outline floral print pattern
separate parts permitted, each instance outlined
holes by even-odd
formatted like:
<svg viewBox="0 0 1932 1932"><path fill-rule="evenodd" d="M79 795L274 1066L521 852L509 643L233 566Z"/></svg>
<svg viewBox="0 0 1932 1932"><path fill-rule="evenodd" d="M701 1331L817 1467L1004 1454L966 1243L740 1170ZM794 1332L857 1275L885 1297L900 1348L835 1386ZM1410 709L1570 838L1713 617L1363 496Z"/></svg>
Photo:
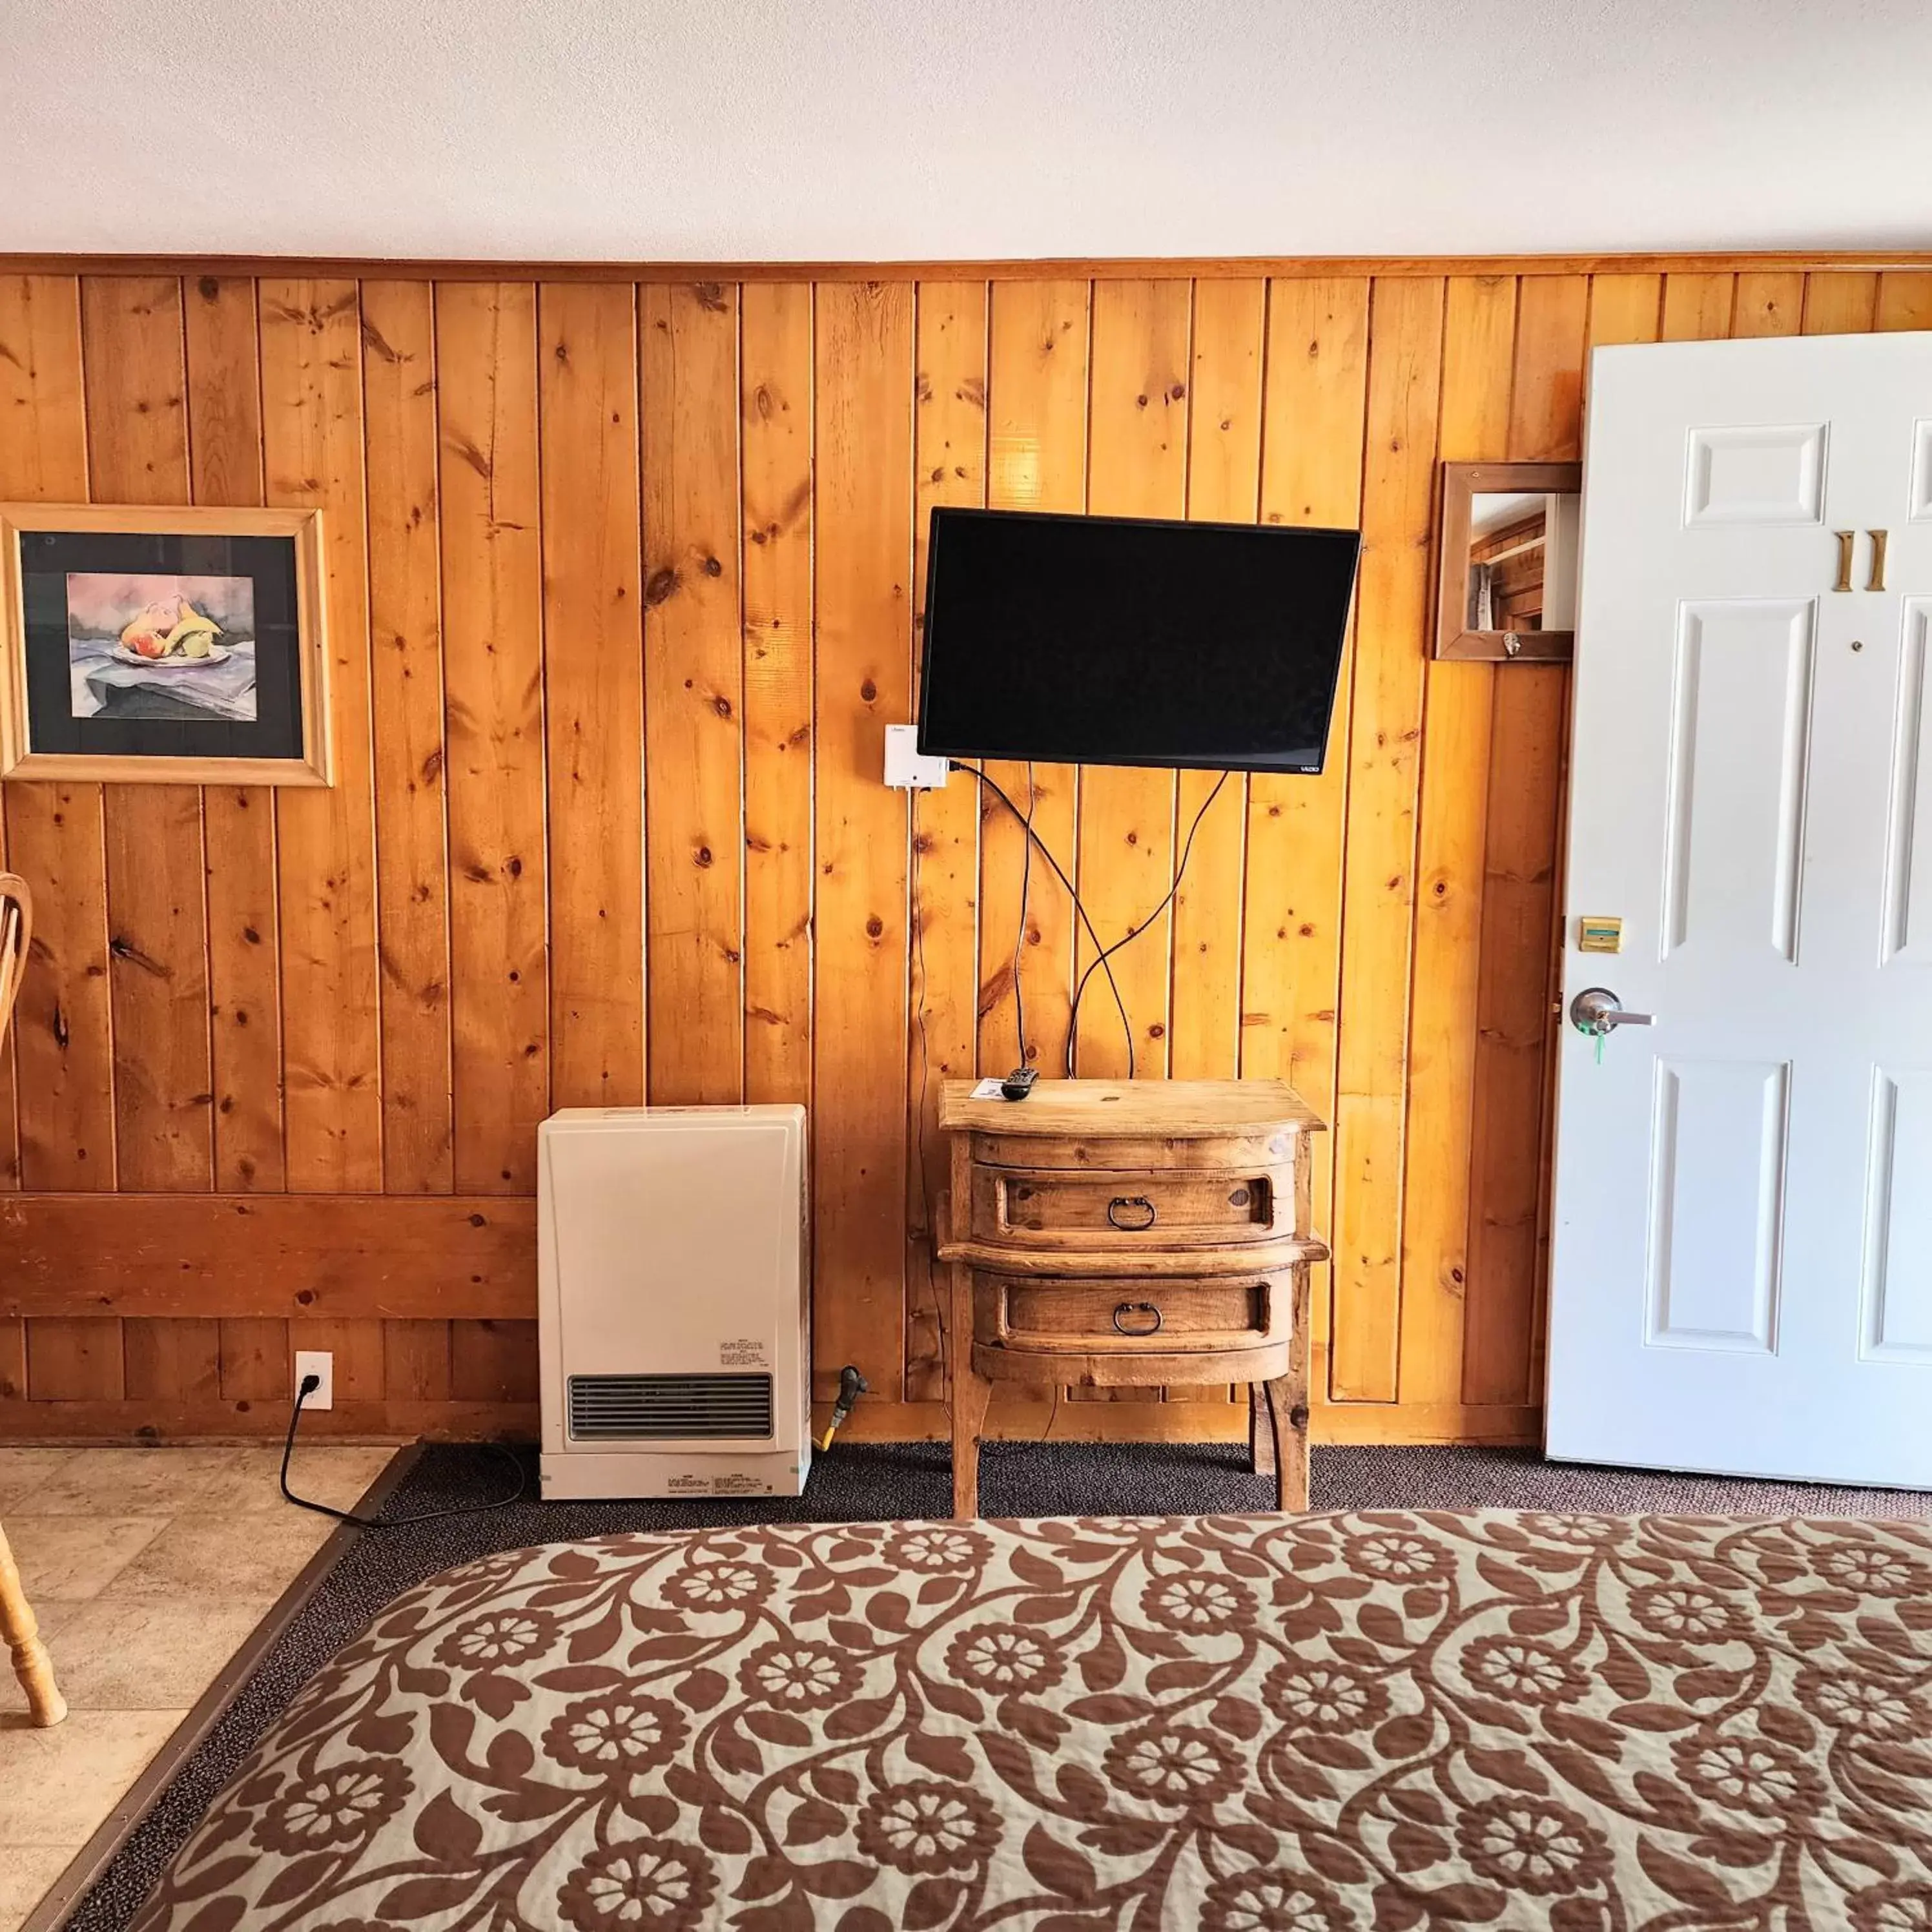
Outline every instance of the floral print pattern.
<svg viewBox="0 0 1932 1932"><path fill-rule="evenodd" d="M1904 1524L1377 1511L1343 1516L729 1527L507 1552L446 1574L398 1600L304 1689L223 1792L136 1921L134 1932L398 1932L494 1924L502 1932L1426 1932L1468 1926L1543 1932L1932 1932L1932 1531Z"/></svg>
<svg viewBox="0 0 1932 1932"><path fill-rule="evenodd" d="M628 1688L571 1705L544 1730L542 1746L546 1756L558 1764L597 1774L640 1771L668 1762L686 1736L688 1727L682 1713L670 1702Z"/></svg>

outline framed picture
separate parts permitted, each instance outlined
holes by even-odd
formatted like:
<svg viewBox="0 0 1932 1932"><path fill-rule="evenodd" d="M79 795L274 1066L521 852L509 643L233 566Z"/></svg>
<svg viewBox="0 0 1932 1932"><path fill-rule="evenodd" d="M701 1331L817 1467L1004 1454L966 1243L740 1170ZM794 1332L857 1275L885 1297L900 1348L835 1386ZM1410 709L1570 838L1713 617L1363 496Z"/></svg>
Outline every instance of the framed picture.
<svg viewBox="0 0 1932 1932"><path fill-rule="evenodd" d="M320 510L0 505L0 778L322 785L331 783L329 715L321 594Z"/></svg>

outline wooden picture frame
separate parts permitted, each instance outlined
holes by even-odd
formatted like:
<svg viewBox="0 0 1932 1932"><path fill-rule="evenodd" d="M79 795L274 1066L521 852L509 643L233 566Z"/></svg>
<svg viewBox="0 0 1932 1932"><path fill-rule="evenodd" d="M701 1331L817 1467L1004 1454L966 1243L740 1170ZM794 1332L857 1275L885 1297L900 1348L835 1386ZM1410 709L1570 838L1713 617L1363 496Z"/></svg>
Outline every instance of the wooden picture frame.
<svg viewBox="0 0 1932 1932"><path fill-rule="evenodd" d="M328 666L322 590L322 511L314 508L268 508L0 503L0 780L326 786L333 780Z"/></svg>
<svg viewBox="0 0 1932 1932"><path fill-rule="evenodd" d="M1475 628L1472 626L1470 571L1474 499L1493 494L1580 496L1582 465L1573 463L1446 463L1442 465L1436 609L1432 654L1436 659L1505 662L1562 662L1572 658L1575 637L1573 629Z"/></svg>

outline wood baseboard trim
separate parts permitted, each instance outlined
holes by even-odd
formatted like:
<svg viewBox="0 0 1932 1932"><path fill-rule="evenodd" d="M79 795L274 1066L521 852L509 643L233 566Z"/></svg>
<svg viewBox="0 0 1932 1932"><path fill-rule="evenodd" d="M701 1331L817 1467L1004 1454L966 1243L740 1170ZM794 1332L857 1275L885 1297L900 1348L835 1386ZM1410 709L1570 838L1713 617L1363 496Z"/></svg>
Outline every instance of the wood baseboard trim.
<svg viewBox="0 0 1932 1932"><path fill-rule="evenodd" d="M282 1402L8 1401L0 1401L0 1442L83 1444L108 1442L250 1442L280 1439L286 1428L287 1408ZM1078 1402L1003 1390L995 1393L986 1428L987 1440L1245 1442L1248 1436L1245 1403L1208 1400ZM1316 1444L1536 1445L1542 1440L1542 1412L1538 1407L1506 1405L1327 1404L1314 1408L1310 1435ZM536 1403L393 1401L340 1403L332 1412L304 1413L304 1436L315 1439L373 1443L499 1439L536 1442L540 1413ZM942 1402L861 1402L840 1432L846 1442L880 1442L946 1440L950 1434L949 1412ZM823 1431L832 1405L814 1404L814 1429Z"/></svg>
<svg viewBox="0 0 1932 1932"><path fill-rule="evenodd" d="M1061 1402L996 1389L983 1432L986 1440L1246 1442L1248 1437L1248 1406L1236 1402L1130 1400L1107 1402ZM1310 1438L1317 1444L1534 1445L1542 1438L1542 1412L1538 1407L1506 1405L1364 1404L1317 1405L1310 1416ZM950 1435L949 1411L939 1402L873 1403L862 1400L840 1432L843 1440L871 1442L942 1440ZM821 1431L830 1414L830 1403L814 1406L814 1426Z"/></svg>
<svg viewBox="0 0 1932 1932"><path fill-rule="evenodd" d="M0 1442L88 1445L116 1442L248 1443L281 1439L288 1427L289 1403L286 1400L166 1402L140 1400L47 1401L0 1400ZM340 1402L328 1412L304 1411L303 1438L395 1445L424 1440L537 1440L540 1414L535 1402L394 1401Z"/></svg>

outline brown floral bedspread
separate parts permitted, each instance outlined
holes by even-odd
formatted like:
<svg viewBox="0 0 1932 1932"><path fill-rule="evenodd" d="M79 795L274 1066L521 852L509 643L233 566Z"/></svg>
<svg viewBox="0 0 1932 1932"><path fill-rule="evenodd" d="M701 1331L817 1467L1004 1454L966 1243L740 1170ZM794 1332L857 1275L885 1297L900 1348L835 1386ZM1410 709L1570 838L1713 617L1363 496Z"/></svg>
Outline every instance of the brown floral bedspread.
<svg viewBox="0 0 1932 1932"><path fill-rule="evenodd" d="M394 1927L888 1932L893 1928L1294 1932L1480 1925L1926 1932L1932 1925L1932 1532L1900 1524L1370 1513L1328 1517L782 1526L626 1537L511 1552L448 1573L403 1598L310 1684L213 1808L139 1921L140 1932Z"/></svg>

